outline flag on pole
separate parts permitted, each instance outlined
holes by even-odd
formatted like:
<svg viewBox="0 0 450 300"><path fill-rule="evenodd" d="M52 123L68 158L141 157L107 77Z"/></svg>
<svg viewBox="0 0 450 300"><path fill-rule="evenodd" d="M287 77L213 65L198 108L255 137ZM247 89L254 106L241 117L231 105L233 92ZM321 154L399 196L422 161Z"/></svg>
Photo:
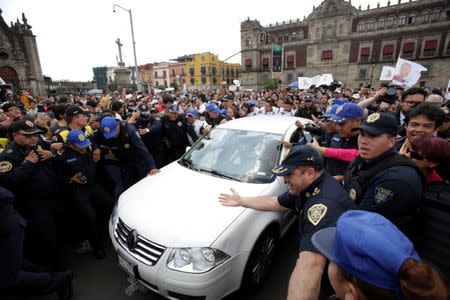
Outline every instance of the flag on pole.
<svg viewBox="0 0 450 300"><path fill-rule="evenodd" d="M421 65L414 62L402 59L399 56L395 69L395 74L393 77L392 83L398 85L402 85L410 87L417 83L421 75L421 71L427 71L427 69Z"/></svg>

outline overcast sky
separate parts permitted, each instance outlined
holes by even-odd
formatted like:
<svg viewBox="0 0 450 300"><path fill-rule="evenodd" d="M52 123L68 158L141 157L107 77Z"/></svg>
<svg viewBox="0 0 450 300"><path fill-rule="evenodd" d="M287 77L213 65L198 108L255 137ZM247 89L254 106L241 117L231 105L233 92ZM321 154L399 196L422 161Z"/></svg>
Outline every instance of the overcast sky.
<svg viewBox="0 0 450 300"><path fill-rule="evenodd" d="M138 64L163 61L183 55L210 51L219 55L219 59L223 60L240 50L240 22L248 17L259 20L264 25L291 19L303 18L311 13L313 5L319 6L322 0L294 0L260 1L230 0L224 1L190 0L114 0L0 0L0 7L3 11L2 15L7 24L21 17L23 11L36 36L41 64L44 75L50 76L55 80L65 79L87 81L93 78L92 68L98 66L116 66L118 52L115 40L120 37L123 47L123 57L126 65L134 65L129 13L118 8L113 14L113 3L132 10ZM355 7L361 4L364 10L369 3L374 8L379 1L385 7L387 0L352 0ZM228 62L240 62L240 55L237 55Z"/></svg>

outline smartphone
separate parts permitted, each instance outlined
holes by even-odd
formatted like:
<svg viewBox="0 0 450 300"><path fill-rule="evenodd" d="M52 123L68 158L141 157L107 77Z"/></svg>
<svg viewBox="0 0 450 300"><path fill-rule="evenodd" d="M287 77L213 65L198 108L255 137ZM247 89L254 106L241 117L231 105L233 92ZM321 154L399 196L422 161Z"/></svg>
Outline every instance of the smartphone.
<svg viewBox="0 0 450 300"><path fill-rule="evenodd" d="M307 143L311 143L313 139L312 138L311 134L307 131L304 131L303 134Z"/></svg>

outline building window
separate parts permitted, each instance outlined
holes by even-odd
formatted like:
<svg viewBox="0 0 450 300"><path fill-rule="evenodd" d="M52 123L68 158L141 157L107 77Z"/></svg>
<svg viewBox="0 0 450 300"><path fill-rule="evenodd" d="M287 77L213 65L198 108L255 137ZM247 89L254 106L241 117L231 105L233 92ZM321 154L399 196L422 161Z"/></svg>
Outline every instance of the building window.
<svg viewBox="0 0 450 300"><path fill-rule="evenodd" d="M201 74L204 75L205 75L206 71L206 67L205 66L201 66Z"/></svg>
<svg viewBox="0 0 450 300"><path fill-rule="evenodd" d="M251 58L247 58L246 60L245 58L245 66L246 70L251 70L252 68L252 60ZM227 70L228 71L228 67ZM228 76L228 72L227 73Z"/></svg>
<svg viewBox="0 0 450 300"><path fill-rule="evenodd" d="M168 85L167 80L164 80L164 85L167 89Z"/></svg>
<svg viewBox="0 0 450 300"><path fill-rule="evenodd" d="M326 37L331 37L332 35L332 28L331 27L327 27L326 32Z"/></svg>
<svg viewBox="0 0 450 300"><path fill-rule="evenodd" d="M381 18L379 21L378 26L379 29L384 29L384 28L386 24L386 20L385 18Z"/></svg>
<svg viewBox="0 0 450 300"><path fill-rule="evenodd" d="M408 24L415 24L416 22L416 15L417 14L414 13L410 14L408 20Z"/></svg>
<svg viewBox="0 0 450 300"><path fill-rule="evenodd" d="M358 24L358 31L365 31L366 29L366 22L364 21L360 21Z"/></svg>
<svg viewBox="0 0 450 300"><path fill-rule="evenodd" d="M361 68L359 71L359 79L366 79L367 77L367 69L365 68Z"/></svg>
<svg viewBox="0 0 450 300"><path fill-rule="evenodd" d="M403 45L402 57L405 58L412 58L414 51L415 44L412 42L408 42Z"/></svg>
<svg viewBox="0 0 450 300"><path fill-rule="evenodd" d="M265 70L269 70L269 58L266 57L262 59L262 69Z"/></svg>
<svg viewBox="0 0 450 300"><path fill-rule="evenodd" d="M372 19L368 21L367 26L367 30L369 30L369 31L374 29L374 20Z"/></svg>
<svg viewBox="0 0 450 300"><path fill-rule="evenodd" d="M440 10L434 10L431 16L431 21L434 22L439 20L440 18Z"/></svg>
<svg viewBox="0 0 450 300"><path fill-rule="evenodd" d="M300 30L298 34L298 39L300 39L300 40L304 38L304 34L303 30Z"/></svg>
<svg viewBox="0 0 450 300"><path fill-rule="evenodd" d="M319 28L316 28L316 38L319 38Z"/></svg>
<svg viewBox="0 0 450 300"><path fill-rule="evenodd" d="M399 20L399 26L403 26L406 25L407 20L407 16L405 14L401 14L403 15L400 15Z"/></svg>
<svg viewBox="0 0 450 300"><path fill-rule="evenodd" d="M425 64L422 66L424 67L428 70L426 71L422 71L421 73L421 77L427 77L431 76L432 66L433 65Z"/></svg>
<svg viewBox="0 0 450 300"><path fill-rule="evenodd" d="M205 61L205 57L203 56L201 56L201 61L204 62Z"/></svg>
<svg viewBox="0 0 450 300"><path fill-rule="evenodd" d="M190 83L193 85L195 82L195 78L194 77L190 77Z"/></svg>
<svg viewBox="0 0 450 300"><path fill-rule="evenodd" d="M245 42L245 46L250 46L250 39L246 39Z"/></svg>
<svg viewBox="0 0 450 300"><path fill-rule="evenodd" d="M340 24L339 29L339 33L342 34L343 32L343 24Z"/></svg>
<svg viewBox="0 0 450 300"><path fill-rule="evenodd" d="M165 70L163 72L163 78L166 78L167 76L167 74Z"/></svg>
<svg viewBox="0 0 450 300"><path fill-rule="evenodd" d="M390 45L385 45L383 48L383 54L382 52L383 58L383 60L392 60L393 58L393 53L394 45L392 44L388 44Z"/></svg>
<svg viewBox="0 0 450 300"><path fill-rule="evenodd" d="M201 77L201 81L204 85L206 82L206 77L204 76Z"/></svg>
<svg viewBox="0 0 450 300"><path fill-rule="evenodd" d="M175 69L172 69L172 76L175 76Z"/></svg>
<svg viewBox="0 0 450 300"><path fill-rule="evenodd" d="M299 73L298 72L297 77L304 77L304 73Z"/></svg>
<svg viewBox="0 0 450 300"><path fill-rule="evenodd" d="M154 75L155 76L153 77L158 78L158 74L155 70Z"/></svg>
<svg viewBox="0 0 450 300"><path fill-rule="evenodd" d="M214 85L217 81L217 78L215 77L212 78L213 80Z"/></svg>
<svg viewBox="0 0 450 300"><path fill-rule="evenodd" d="M321 61L324 63L331 63L332 61L333 55L332 50L327 50L329 51L323 51L321 57Z"/></svg>
<svg viewBox="0 0 450 300"><path fill-rule="evenodd" d="M423 55L426 56L434 56L436 52L437 46L437 40L429 40L425 42L424 50Z"/></svg>
<svg viewBox="0 0 450 300"><path fill-rule="evenodd" d="M395 20L396 19L392 16L388 18L386 23L386 27L388 28L392 28L390 27L394 26Z"/></svg>
<svg viewBox="0 0 450 300"><path fill-rule="evenodd" d="M367 62L369 58L370 54L370 47L362 47L360 51L360 62Z"/></svg>
<svg viewBox="0 0 450 300"><path fill-rule="evenodd" d="M421 17L421 23L428 23L430 16L430 11L428 10L426 10L422 12Z"/></svg>
<svg viewBox="0 0 450 300"><path fill-rule="evenodd" d="M189 70L190 75L193 76L194 74L194 67L190 67Z"/></svg>
<svg viewBox="0 0 450 300"><path fill-rule="evenodd" d="M226 75L229 76L230 74L230 70L227 66L226 71Z"/></svg>
<svg viewBox="0 0 450 300"><path fill-rule="evenodd" d="M295 59L294 55L288 55L286 59L286 67L289 68L294 68L294 65Z"/></svg>
<svg viewBox="0 0 450 300"><path fill-rule="evenodd" d="M155 85L158 89L159 85L159 81L155 81Z"/></svg>
<svg viewBox="0 0 450 300"><path fill-rule="evenodd" d="M230 69L231 75L233 77L234 77L235 69L233 68Z"/></svg>
<svg viewBox="0 0 450 300"><path fill-rule="evenodd" d="M289 73L287 75L287 81L290 83L291 82L293 78L293 74Z"/></svg>
<svg viewBox="0 0 450 300"><path fill-rule="evenodd" d="M215 75L216 75L217 71L216 67L214 65L212 68L212 74Z"/></svg>

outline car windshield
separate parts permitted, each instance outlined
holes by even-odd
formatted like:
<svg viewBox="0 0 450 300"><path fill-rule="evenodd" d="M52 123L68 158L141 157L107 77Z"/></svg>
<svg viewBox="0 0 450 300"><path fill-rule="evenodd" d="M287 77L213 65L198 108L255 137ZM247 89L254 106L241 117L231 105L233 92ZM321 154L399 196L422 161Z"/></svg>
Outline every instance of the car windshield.
<svg viewBox="0 0 450 300"><path fill-rule="evenodd" d="M216 176L249 183L269 183L273 181L275 177L272 172L279 158L280 148L278 145L283 135L268 133L229 129L218 128L213 130L196 143L185 155L178 163L197 171L211 174Z"/></svg>

